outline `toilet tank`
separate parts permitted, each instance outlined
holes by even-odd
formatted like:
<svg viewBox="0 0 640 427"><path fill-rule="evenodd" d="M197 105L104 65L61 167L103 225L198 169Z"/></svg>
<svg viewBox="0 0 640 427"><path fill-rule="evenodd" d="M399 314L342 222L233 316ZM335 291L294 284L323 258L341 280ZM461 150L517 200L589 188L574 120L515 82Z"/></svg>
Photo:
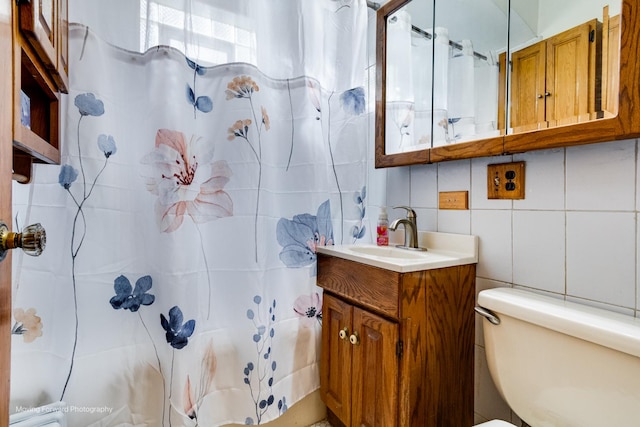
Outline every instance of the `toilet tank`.
<svg viewBox="0 0 640 427"><path fill-rule="evenodd" d="M501 322L496 326L483 317L483 326L487 361L493 381L503 398L518 416L533 427L569 427L640 426L640 319L629 316L516 289L498 288L479 292L478 305L493 312Z"/></svg>

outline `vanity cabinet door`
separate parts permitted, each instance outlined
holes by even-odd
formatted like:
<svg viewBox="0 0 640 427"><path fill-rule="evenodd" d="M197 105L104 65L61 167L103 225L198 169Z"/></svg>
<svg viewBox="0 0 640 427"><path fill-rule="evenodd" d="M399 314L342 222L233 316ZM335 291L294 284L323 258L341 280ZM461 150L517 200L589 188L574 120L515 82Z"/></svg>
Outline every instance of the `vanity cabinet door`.
<svg viewBox="0 0 640 427"><path fill-rule="evenodd" d="M326 293L323 298L322 345L320 379L320 387L322 399L330 410L348 427L351 423L351 409L352 375L351 364L352 346L349 341L352 329L352 317L353 307L349 304Z"/></svg>
<svg viewBox="0 0 640 427"><path fill-rule="evenodd" d="M397 354L398 336L398 324L350 304L325 292L323 299L323 318L321 372L321 395L329 410L346 426L378 426L393 427L397 426L398 412L398 358Z"/></svg>
<svg viewBox="0 0 640 427"><path fill-rule="evenodd" d="M398 325L372 313L358 308L353 308L353 333L357 338L357 342L353 346L352 364L353 368L352 385L353 389L352 406L352 426L385 426L393 427L398 425L398 374L399 356L397 352L398 340Z"/></svg>

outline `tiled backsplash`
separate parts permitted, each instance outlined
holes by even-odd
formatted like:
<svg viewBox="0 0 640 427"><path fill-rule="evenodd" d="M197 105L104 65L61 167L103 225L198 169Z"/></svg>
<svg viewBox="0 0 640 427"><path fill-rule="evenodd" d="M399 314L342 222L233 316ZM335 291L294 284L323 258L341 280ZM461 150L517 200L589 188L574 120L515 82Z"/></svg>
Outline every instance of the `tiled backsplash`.
<svg viewBox="0 0 640 427"><path fill-rule="evenodd" d="M638 214L640 183L638 176L638 141L628 140L513 155L398 168L373 172L387 174L386 204L390 206L406 204L416 209L419 229L477 235L481 243L477 275L478 289L500 286L519 286L615 311L640 316L640 289L638 275ZM526 199L517 201L487 199L486 180L486 164L513 161L526 161ZM480 331L477 337L476 407L477 421L493 418L511 419L508 408L500 399L492 384L485 364L483 344ZM470 195L470 209L466 211L437 210L438 191L468 190ZM390 210L390 221L402 213Z"/></svg>

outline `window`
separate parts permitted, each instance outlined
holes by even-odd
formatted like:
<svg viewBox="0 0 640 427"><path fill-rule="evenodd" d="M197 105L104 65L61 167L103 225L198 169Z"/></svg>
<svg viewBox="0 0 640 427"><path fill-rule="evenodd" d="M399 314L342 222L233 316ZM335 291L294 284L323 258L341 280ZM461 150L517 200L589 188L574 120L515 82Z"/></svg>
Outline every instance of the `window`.
<svg viewBox="0 0 640 427"><path fill-rule="evenodd" d="M153 46L167 45L184 52L186 56L200 64L208 66L234 62L256 63L256 38L249 20L237 11L229 10L232 5L224 6L214 6L204 1L190 1L193 10L189 13L182 11L184 0L140 0L140 46L141 52Z"/></svg>

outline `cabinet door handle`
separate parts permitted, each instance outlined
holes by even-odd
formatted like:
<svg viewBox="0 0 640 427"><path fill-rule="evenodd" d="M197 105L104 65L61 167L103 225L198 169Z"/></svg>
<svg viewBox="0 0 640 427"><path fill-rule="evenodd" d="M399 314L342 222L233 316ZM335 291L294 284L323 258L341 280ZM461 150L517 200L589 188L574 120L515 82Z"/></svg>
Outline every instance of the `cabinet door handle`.
<svg viewBox="0 0 640 427"><path fill-rule="evenodd" d="M360 343L360 341L359 336L357 332L354 332L349 338L350 343L353 345L359 345Z"/></svg>
<svg viewBox="0 0 640 427"><path fill-rule="evenodd" d="M545 92L545 97L547 97L551 96L551 93L549 92Z"/></svg>
<svg viewBox="0 0 640 427"><path fill-rule="evenodd" d="M339 338L343 340L345 340L348 338L349 332L348 328L346 327L343 328L343 329L339 331Z"/></svg>
<svg viewBox="0 0 640 427"><path fill-rule="evenodd" d="M542 94L538 94L537 97L538 99L542 99L543 97L543 95Z"/></svg>

